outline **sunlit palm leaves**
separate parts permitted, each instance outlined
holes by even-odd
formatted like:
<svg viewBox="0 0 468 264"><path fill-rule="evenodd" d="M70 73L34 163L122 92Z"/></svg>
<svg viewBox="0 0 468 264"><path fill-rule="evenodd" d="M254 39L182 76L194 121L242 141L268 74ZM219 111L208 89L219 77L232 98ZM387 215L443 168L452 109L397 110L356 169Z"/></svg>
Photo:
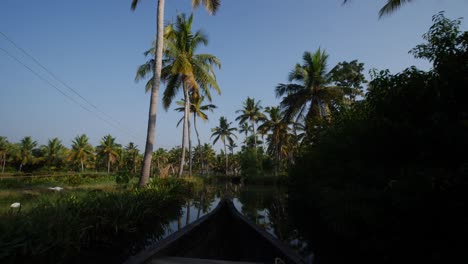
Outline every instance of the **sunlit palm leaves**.
<svg viewBox="0 0 468 264"><path fill-rule="evenodd" d="M2 173L4 172L6 164L7 159L7 155L9 155L11 150L11 145L8 141L6 137L0 137L0 162L2 169Z"/></svg>
<svg viewBox="0 0 468 264"><path fill-rule="evenodd" d="M167 82L163 97L163 105L167 110L180 88L184 86L192 92L195 97L202 91L211 102L211 96L210 89L213 88L219 95L220 89L217 83L214 69L222 67L218 58L210 54L196 54L197 50L203 45L205 46L209 43L207 37L203 31L192 32L193 14L186 18L185 14L180 14L175 23L168 26L166 31L167 37L162 74L162 78Z"/></svg>
<svg viewBox="0 0 468 264"><path fill-rule="evenodd" d="M190 109L189 113L193 114L194 125L196 122L197 117L201 119L203 121L208 121L208 116L206 112L207 111L213 112L213 110L217 108L217 106L213 104L206 104L202 105L203 102L205 98L206 97L202 96L194 97L192 94L190 101ZM180 107L176 108L175 110L179 112L184 112L185 108L185 100L183 99L180 101L176 102ZM183 121L183 117L182 117L177 124L177 126ZM196 129L196 125L195 125L195 129Z"/></svg>
<svg viewBox="0 0 468 264"><path fill-rule="evenodd" d="M69 154L69 158L72 162L79 163L81 167L81 171L83 172L85 168L86 163L90 158L93 154L93 147L89 144L89 140L87 136L85 134L78 136L77 135L74 139L72 143L72 148Z"/></svg>
<svg viewBox="0 0 468 264"><path fill-rule="evenodd" d="M50 170L52 168L51 167L55 165L55 166L60 162L61 162L65 154L66 149L58 138L54 138L49 140L47 144L47 145L42 146L43 157L46 163L49 167Z"/></svg>
<svg viewBox="0 0 468 264"><path fill-rule="evenodd" d="M19 153L20 164L19 171L21 171L24 165L31 164L35 162L35 158L33 154L33 149L37 146L37 142L31 139L33 138L29 137L25 137L20 141L19 148Z"/></svg>
<svg viewBox="0 0 468 264"><path fill-rule="evenodd" d="M159 88L161 79L164 41L164 10L165 0L157 0L157 12L156 16L157 20L156 24L157 32L156 42L154 55L155 55L154 63L149 65L154 65L153 78L151 88L152 89L150 105L149 109L148 128L145 151L142 171L139 182L139 186L142 187L146 185L149 179L152 156L156 126L156 118L159 93ZM192 6L197 7L202 4L210 14L214 14L220 6L220 0L192 0ZM135 10L138 4L142 0L132 0L131 9Z"/></svg>

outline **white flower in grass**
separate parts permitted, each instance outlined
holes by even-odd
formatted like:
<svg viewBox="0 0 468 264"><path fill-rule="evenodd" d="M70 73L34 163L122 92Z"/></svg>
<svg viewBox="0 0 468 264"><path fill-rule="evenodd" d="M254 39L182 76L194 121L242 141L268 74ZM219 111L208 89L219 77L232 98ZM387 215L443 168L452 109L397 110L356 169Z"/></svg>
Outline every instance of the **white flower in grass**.
<svg viewBox="0 0 468 264"><path fill-rule="evenodd" d="M17 208L21 207L21 204L18 202L14 202L16 203L12 203L10 206L10 208Z"/></svg>

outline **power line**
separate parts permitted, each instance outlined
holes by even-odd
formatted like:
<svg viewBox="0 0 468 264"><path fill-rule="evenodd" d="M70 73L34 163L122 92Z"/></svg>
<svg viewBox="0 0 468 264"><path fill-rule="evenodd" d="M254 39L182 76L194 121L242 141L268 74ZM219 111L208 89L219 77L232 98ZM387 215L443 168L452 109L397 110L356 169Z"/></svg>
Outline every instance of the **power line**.
<svg viewBox="0 0 468 264"><path fill-rule="evenodd" d="M107 120L98 115L97 115L89 109L87 108L77 101L72 97L64 92L48 80L35 71L27 65L21 61L15 56L10 53L6 50L0 47L1 52L2 51L11 58L21 65L27 69L37 77L44 82L55 89L55 90L68 99L79 106L86 111L94 115L98 118L106 123L111 126L132 137L137 140L137 138L133 135L126 131L116 126Z"/></svg>
<svg viewBox="0 0 468 264"><path fill-rule="evenodd" d="M88 100L77 91L70 86L59 78L50 70L42 64L33 56L16 43L4 33L0 31L0 35L1 35L15 47L27 56L32 60L57 81L65 87L71 91L85 102L94 109L116 123L117 124L123 128L121 129L127 130L127 134L132 134L129 129L125 127L117 120L110 115L101 110L95 105ZM98 116L101 120L103 120L102 118ZM135 139L137 139L136 137L132 135ZM91 111L87 109L87 111L91 112ZM16 58L15 60L19 62Z"/></svg>

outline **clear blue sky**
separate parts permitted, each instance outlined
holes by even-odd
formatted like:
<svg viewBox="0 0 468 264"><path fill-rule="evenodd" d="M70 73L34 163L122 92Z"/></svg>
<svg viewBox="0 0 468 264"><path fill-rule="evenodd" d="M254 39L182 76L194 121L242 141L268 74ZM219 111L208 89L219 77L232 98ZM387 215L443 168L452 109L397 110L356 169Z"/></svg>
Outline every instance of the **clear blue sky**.
<svg viewBox="0 0 468 264"><path fill-rule="evenodd" d="M150 45L155 35L155 12L156 0L144 0L135 12L130 11L130 0L86 0L74 1L52 0L2 0L0 4L0 30L7 35L100 109L115 118L135 135L136 139L105 123L58 93L0 50L0 134L15 142L26 136L31 136L42 145L51 137L59 137L67 147L76 134L86 133L95 146L103 135L110 133L123 145L133 140L142 150L145 142L149 97L144 91L144 83L134 83L136 66L146 61L142 54ZM385 0L356 0L345 6L341 5L342 0L223 0L221 8L216 16L210 16L202 9L196 11L194 29L203 28L208 34L211 43L204 50L219 57L223 65L217 76L223 95L214 97L213 103L220 107L206 124L199 123L203 142L209 141L210 128L216 126L219 116L224 115L233 122L236 110L241 108L241 103L248 95L261 100L263 106L275 105L279 102L274 95L274 86L285 81L288 73L306 50L313 51L321 46L330 54L329 68L341 61L357 59L365 63L366 71L373 68L390 70L395 73L411 65L427 69L427 62L413 59L407 52L422 41L421 35L429 29L432 15L442 10L452 19L468 15L468 0L416 0L391 16L378 20L377 13ZM171 110L167 112L160 109L157 123L156 147L170 148L181 143L181 128L175 128L181 115ZM190 0L166 0L166 20L170 20L179 12L190 12ZM46 73L0 36L0 47L8 51L46 78ZM468 22L464 21L462 27L466 30Z"/></svg>

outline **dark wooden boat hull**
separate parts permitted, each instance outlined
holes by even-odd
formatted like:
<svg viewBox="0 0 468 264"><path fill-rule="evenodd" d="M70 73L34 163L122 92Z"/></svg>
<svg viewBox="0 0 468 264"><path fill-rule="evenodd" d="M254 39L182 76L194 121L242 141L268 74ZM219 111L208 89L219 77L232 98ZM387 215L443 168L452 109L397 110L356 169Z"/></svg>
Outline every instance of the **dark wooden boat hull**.
<svg viewBox="0 0 468 264"><path fill-rule="evenodd" d="M217 207L210 213L163 240L153 247L146 250L127 260L128 264L139 263L150 263L159 258L168 257L177 257L193 259L207 259L231 261L265 263L306 263L290 249L284 245L270 234L263 230L257 227L238 212L231 201L227 199L223 199Z"/></svg>

